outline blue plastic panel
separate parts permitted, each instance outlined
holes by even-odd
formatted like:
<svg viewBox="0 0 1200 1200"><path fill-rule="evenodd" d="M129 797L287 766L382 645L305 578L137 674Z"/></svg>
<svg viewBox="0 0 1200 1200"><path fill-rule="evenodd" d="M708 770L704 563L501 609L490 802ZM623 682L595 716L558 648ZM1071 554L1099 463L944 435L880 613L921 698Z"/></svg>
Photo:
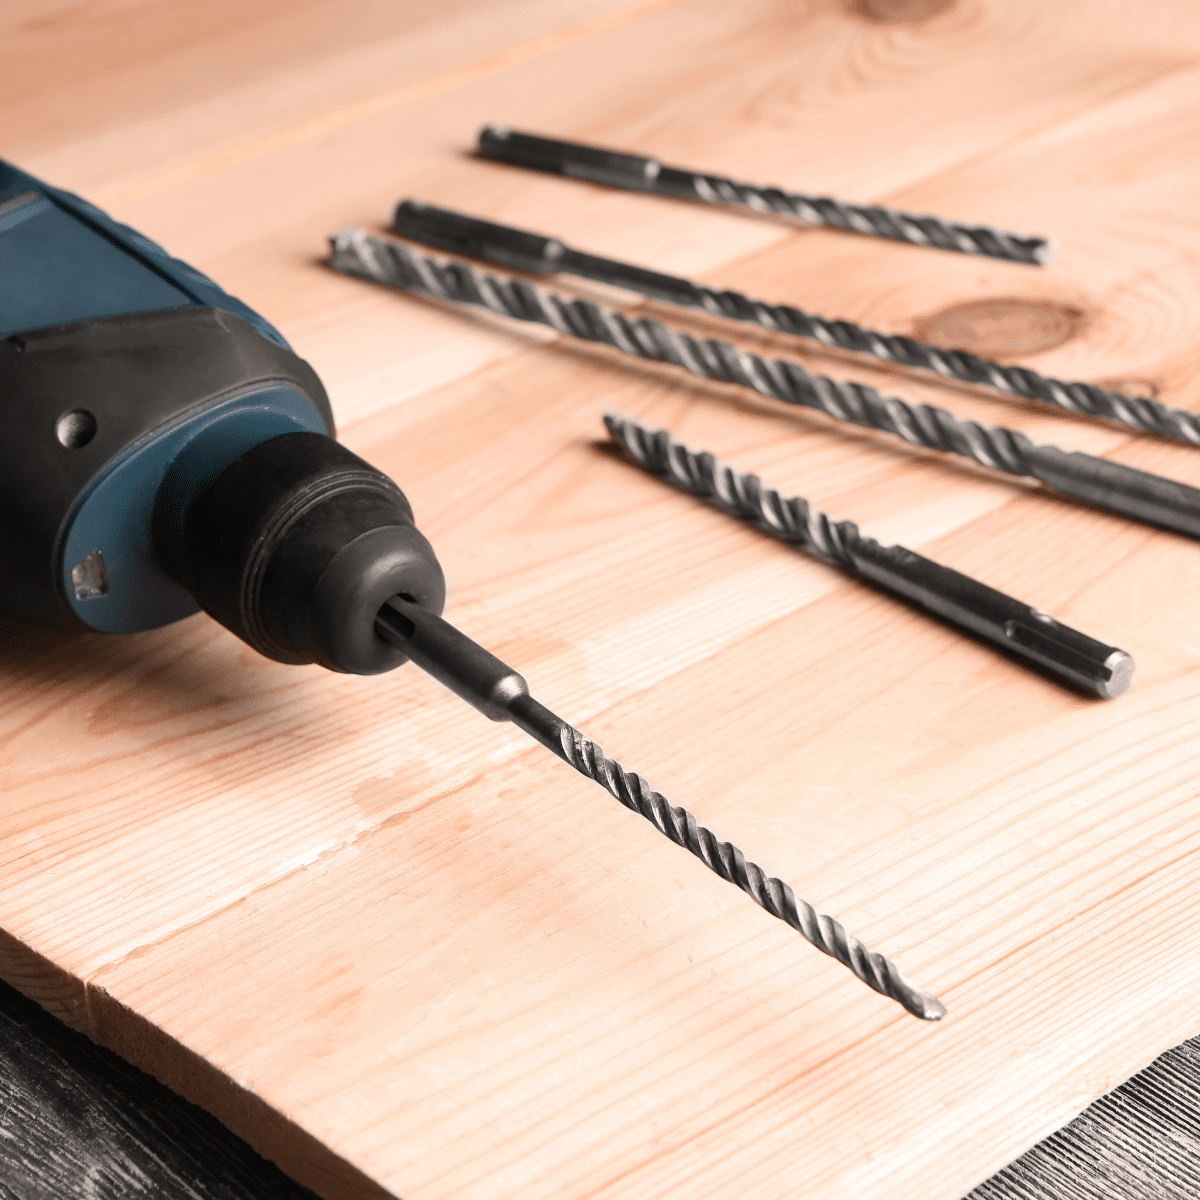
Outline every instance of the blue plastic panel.
<svg viewBox="0 0 1200 1200"><path fill-rule="evenodd" d="M57 207L45 196L30 190L0 207L0 335L83 319L191 305L191 296L148 268L143 262Z"/></svg>
<svg viewBox="0 0 1200 1200"><path fill-rule="evenodd" d="M131 264L177 289L182 298L171 305L134 303L130 308L103 309L104 315L188 304L221 308L243 319L270 341L286 349L288 344L278 331L252 309L220 288L214 281L180 260L171 257L161 247L133 229L114 220L99 209L72 193L51 187L4 161L0 161L0 218L10 202L31 191L40 195L76 225L78 231L107 244L129 259ZM55 296L69 303L69 296L55 285L44 288L51 300L41 311L53 308ZM9 292L3 246L4 237L0 233L0 280ZM78 317L56 316L41 324L63 324ZM11 331L0 319L0 336ZM26 324L25 329L36 327Z"/></svg>

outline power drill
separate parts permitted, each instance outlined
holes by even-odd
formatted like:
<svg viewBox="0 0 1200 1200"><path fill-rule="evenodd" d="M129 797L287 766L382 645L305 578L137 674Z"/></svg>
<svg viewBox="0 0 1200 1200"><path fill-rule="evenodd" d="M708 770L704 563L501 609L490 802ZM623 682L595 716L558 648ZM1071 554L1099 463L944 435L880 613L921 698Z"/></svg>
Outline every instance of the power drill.
<svg viewBox="0 0 1200 1200"><path fill-rule="evenodd" d="M906 980L896 966L766 873L532 697L522 676L442 618L444 574L394 482L337 443L328 398L316 374L266 321L207 278L84 201L0 162L0 449L0 614L39 624L126 633L158 627L203 609L259 652L282 663L320 663L336 671L375 675L410 659L492 720L512 722L846 967L871 987L925 1020L939 1020L945 1010L937 999Z"/></svg>
<svg viewBox="0 0 1200 1200"><path fill-rule="evenodd" d="M0 476L0 614L45 625L127 633L158 627L203 609L261 653L286 664L316 662L337 671L372 675L403 663L406 653L375 632L376 614L397 593L436 614L444 607L445 578L429 544L414 526L409 504L393 481L337 443L327 394L314 371L264 319L206 277L84 201L0 161L0 434L5 459Z"/></svg>

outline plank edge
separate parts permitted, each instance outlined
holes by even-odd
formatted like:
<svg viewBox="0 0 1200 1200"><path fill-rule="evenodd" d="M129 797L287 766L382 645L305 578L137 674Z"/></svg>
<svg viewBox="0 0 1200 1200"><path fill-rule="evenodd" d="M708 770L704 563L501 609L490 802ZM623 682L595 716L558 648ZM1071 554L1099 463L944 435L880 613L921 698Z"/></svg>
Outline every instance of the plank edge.
<svg viewBox="0 0 1200 1200"><path fill-rule="evenodd" d="M107 992L61 968L0 927L0 978L53 1016L151 1076L187 1100L205 1110L298 1183L331 1200L396 1200L389 1192L268 1103Z"/></svg>

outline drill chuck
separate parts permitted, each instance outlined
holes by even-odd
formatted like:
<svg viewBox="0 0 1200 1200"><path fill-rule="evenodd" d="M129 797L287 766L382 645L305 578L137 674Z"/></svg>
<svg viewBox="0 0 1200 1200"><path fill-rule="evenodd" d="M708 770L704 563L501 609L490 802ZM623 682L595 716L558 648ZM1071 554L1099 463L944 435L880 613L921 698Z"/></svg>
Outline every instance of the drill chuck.
<svg viewBox="0 0 1200 1200"><path fill-rule="evenodd" d="M164 521L156 529L162 561L177 564L178 577L204 610L265 656L289 664L315 662L338 672L378 674L405 662L405 653L375 633L375 617L388 598L402 593L427 610L440 614L446 595L443 575L428 541L416 530L407 500L393 481L332 439L317 433L294 433L265 441L234 461L213 484L192 501L182 530Z"/></svg>

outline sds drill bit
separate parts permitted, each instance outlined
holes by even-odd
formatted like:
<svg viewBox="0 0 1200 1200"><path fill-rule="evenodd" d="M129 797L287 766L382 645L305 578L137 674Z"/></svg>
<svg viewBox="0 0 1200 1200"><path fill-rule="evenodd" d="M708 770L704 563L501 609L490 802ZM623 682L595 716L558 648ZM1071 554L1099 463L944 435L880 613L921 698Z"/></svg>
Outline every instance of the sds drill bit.
<svg viewBox="0 0 1200 1200"><path fill-rule="evenodd" d="M642 156L509 130L499 126L486 126L477 137L481 155L529 168L620 188L723 205L732 205L801 219L808 223L930 247L1042 266L1054 256L1055 246L1049 240L984 225L966 224L926 214L917 214L882 206L857 204L828 197L754 185L664 164Z"/></svg>
<svg viewBox="0 0 1200 1200"><path fill-rule="evenodd" d="M610 434L645 470L771 535L902 598L1044 670L1069 686L1108 699L1124 693L1131 680L1135 664L1127 653L1059 623L1047 614L899 545L885 546L863 535L853 521L836 521L801 497L785 497L752 474L745 474L716 460L712 453L692 451L664 430L653 431L624 415L610 413L603 418Z"/></svg>
<svg viewBox="0 0 1200 1200"><path fill-rule="evenodd" d="M923 371L957 383L986 388L1011 396L1049 404L1075 413L1109 420L1132 428L1200 445L1200 414L1162 404L1154 399L1129 396L1085 382L1059 380L1022 366L1003 365L964 351L943 348L900 335L886 334L842 320L824 318L787 305L755 299L738 292L711 288L687 279L574 249L556 239L487 221L408 199L397 206L392 227L396 233L425 245L539 275L566 273L631 290L659 301L816 342L821 346L866 356L907 369Z"/></svg>
<svg viewBox="0 0 1200 1200"><path fill-rule="evenodd" d="M1051 490L1098 507L1194 537L1200 537L1200 489L1090 455L1036 444L1021 432L958 418L944 409L885 396L867 385L820 376L789 360L763 358L716 339L698 339L654 320L630 318L581 299L567 300L521 279L503 279L460 262L443 263L355 227L346 227L333 238L330 264L339 271L442 300L481 307L498 315L547 326L560 333L613 348L639 359L675 365L700 378L743 386L785 403L811 408L842 421L892 434L912 444L958 455L1011 474L1037 479Z"/></svg>
<svg viewBox="0 0 1200 1200"><path fill-rule="evenodd" d="M522 676L446 621L400 595L387 600L375 620L378 633L406 654L413 662L492 720L512 722L579 772L602 786L623 805L646 818L663 834L701 859L710 869L751 896L762 907L803 935L812 945L842 963L871 988L901 1004L910 1013L925 1020L938 1021L947 1011L937 998L909 983L890 960L865 946L832 917L818 913L783 881L769 876L732 844L720 841L687 810L671 804L639 775L623 767L583 734L532 697Z"/></svg>

